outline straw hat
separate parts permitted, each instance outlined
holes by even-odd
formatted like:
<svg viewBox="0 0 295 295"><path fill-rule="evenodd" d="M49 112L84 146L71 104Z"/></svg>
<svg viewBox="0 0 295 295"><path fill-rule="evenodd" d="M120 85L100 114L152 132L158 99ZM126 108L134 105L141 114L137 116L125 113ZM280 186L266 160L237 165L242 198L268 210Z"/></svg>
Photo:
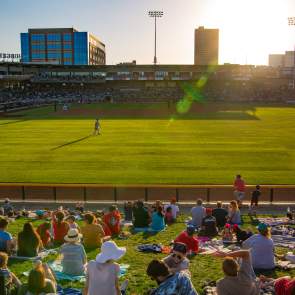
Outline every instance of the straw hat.
<svg viewBox="0 0 295 295"><path fill-rule="evenodd" d="M82 236L78 231L77 229L73 228L74 229L70 229L67 234L64 238L65 241L68 242L80 242L80 240Z"/></svg>
<svg viewBox="0 0 295 295"><path fill-rule="evenodd" d="M118 247L115 242L111 241L108 241L103 243L101 249L101 253L96 256L96 262L100 263L104 263L109 260L117 260L121 258L126 252L126 248L124 247Z"/></svg>

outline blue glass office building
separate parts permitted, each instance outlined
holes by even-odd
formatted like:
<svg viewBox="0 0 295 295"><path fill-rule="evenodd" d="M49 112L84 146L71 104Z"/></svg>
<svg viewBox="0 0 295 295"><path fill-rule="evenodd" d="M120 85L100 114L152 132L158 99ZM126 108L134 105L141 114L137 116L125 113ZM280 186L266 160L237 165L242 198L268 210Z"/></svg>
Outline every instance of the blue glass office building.
<svg viewBox="0 0 295 295"><path fill-rule="evenodd" d="M106 61L105 54L105 45L94 36L86 32L79 32L72 28L56 28L52 29L29 29L27 33L20 33L21 45L21 54L22 62L27 63L47 63L67 65L104 65Z"/></svg>

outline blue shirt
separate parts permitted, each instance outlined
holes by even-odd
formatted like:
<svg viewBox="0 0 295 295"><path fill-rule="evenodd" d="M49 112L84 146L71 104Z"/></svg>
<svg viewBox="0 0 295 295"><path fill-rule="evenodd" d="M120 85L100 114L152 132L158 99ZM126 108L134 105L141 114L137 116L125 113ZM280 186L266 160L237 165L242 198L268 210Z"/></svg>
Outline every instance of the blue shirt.
<svg viewBox="0 0 295 295"><path fill-rule="evenodd" d="M165 225L164 216L160 216L157 212L154 212L152 215L152 222L151 227L153 231L160 231L164 229L165 227Z"/></svg>
<svg viewBox="0 0 295 295"><path fill-rule="evenodd" d="M184 272L180 272L170 277L160 284L157 289L152 292L152 295L198 295L198 294L193 285L189 277Z"/></svg>
<svg viewBox="0 0 295 295"><path fill-rule="evenodd" d="M5 231L0 230L0 251L2 251L6 252L7 250L7 241L11 241L12 239L12 238L11 234Z"/></svg>

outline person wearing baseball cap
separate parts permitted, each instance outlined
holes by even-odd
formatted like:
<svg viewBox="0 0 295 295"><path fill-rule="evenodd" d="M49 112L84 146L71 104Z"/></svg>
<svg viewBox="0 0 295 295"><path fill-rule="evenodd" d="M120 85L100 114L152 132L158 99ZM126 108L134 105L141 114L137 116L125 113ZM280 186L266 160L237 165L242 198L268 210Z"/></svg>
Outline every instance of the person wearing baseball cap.
<svg viewBox="0 0 295 295"><path fill-rule="evenodd" d="M187 249L187 254L192 255L194 255L198 253L199 249L199 243L197 237L195 237L195 235L196 231L194 226L192 225L188 225L186 230L179 234L174 241L174 243L182 243L186 245Z"/></svg>
<svg viewBox="0 0 295 295"><path fill-rule="evenodd" d="M218 233L216 218L212 215L212 208L206 208L206 216L203 218L202 223L202 228L199 234L199 235L209 237L213 237L217 235Z"/></svg>
<svg viewBox="0 0 295 295"><path fill-rule="evenodd" d="M125 255L126 251L126 247L118 247L114 241L107 241L102 244L101 251L96 257L96 259L89 261L87 266L86 279L86 283L83 295L84 294L91 295L122 294L119 285L118 276L120 272L120 265L115 262ZM127 286L127 282L125 282L125 289Z"/></svg>
<svg viewBox="0 0 295 295"><path fill-rule="evenodd" d="M244 248L251 249L252 263L255 272L262 272L275 269L274 243L271 237L270 229L266 223L260 223L257 228L258 230L258 234L253 235L245 241L244 240L243 246Z"/></svg>

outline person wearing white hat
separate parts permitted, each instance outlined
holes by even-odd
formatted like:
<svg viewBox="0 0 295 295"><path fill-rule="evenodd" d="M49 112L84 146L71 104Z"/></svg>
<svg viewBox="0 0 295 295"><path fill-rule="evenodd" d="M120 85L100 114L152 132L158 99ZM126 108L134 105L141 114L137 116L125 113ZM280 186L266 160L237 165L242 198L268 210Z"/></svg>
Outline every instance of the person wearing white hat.
<svg viewBox="0 0 295 295"><path fill-rule="evenodd" d="M89 261L87 266L86 277L86 281L85 288L83 294L86 295L117 295L122 293L119 286L118 276L120 272L120 266L115 261L120 259L126 252L126 248L122 247L123 248L118 247L115 242L111 241L107 241L102 244L101 251L96 257L96 259Z"/></svg>
<svg viewBox="0 0 295 295"><path fill-rule="evenodd" d="M61 246L60 253L62 256L61 265L62 263L63 272L70 275L85 275L85 266L87 262L87 258L86 253L84 247L80 242L82 236L77 229L70 229L64 239L67 242Z"/></svg>

